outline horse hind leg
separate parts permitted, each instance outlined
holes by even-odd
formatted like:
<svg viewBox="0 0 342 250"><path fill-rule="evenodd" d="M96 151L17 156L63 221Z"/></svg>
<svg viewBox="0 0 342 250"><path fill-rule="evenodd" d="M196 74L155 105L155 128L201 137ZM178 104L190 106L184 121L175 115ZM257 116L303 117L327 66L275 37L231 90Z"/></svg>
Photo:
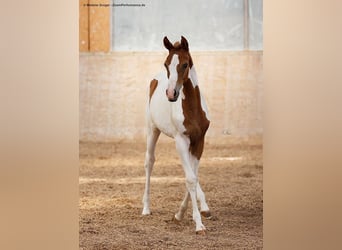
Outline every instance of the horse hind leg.
<svg viewBox="0 0 342 250"><path fill-rule="evenodd" d="M175 220L177 221L181 221L184 217L185 211L186 211L188 207L188 203L190 198L190 195L188 191L186 190L185 196L182 202L178 212L175 215Z"/></svg>
<svg viewBox="0 0 342 250"><path fill-rule="evenodd" d="M197 200L199 201L200 205L200 213L203 217L207 219L211 219L212 217L210 210L206 202L204 193L201 188L199 183L198 181L197 190ZM177 222L181 221L184 217L184 215L188 207L188 203L190 199L190 195L188 191L186 191L185 196L178 211L175 215L175 219Z"/></svg>
<svg viewBox="0 0 342 250"><path fill-rule="evenodd" d="M149 215L151 214L150 209L150 179L153 168L153 167L155 160L155 147L160 134L160 132L158 129L148 128L147 139L147 146L144 165L145 169L146 178L144 195L143 196L143 208L142 215Z"/></svg>
<svg viewBox="0 0 342 250"><path fill-rule="evenodd" d="M208 206L206 202L204 193L201 188L198 182L197 191L197 199L200 203L200 213L203 217L207 219L211 219L212 217L211 213ZM190 195L188 191L186 191L185 196L178 211L175 215L174 218L176 222L180 222L184 217L184 215L188 207L188 204L190 199Z"/></svg>

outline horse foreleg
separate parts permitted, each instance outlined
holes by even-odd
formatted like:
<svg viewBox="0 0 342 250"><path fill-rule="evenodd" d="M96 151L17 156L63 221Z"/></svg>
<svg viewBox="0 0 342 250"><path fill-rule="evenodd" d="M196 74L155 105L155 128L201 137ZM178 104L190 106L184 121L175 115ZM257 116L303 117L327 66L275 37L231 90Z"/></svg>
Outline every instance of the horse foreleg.
<svg viewBox="0 0 342 250"><path fill-rule="evenodd" d="M147 215L151 214L150 209L150 179L155 159L155 146L161 132L157 129L148 128L147 137L147 147L145 159L145 165L144 163L146 178L144 195L143 196L143 208L142 215Z"/></svg>
<svg viewBox="0 0 342 250"><path fill-rule="evenodd" d="M211 212L210 214L209 208L206 202L205 195L201 188L199 181L198 180L198 184L196 188L197 195L197 199L200 203L200 208L201 206L200 212L201 210L201 215L205 217L206 218L210 218L211 216ZM199 162L199 160L194 157L191 157L193 166L193 169L196 174L196 176L198 176Z"/></svg>
<svg viewBox="0 0 342 250"><path fill-rule="evenodd" d="M196 171L194 171L193 166L192 168L190 157L189 146L190 143L188 138L184 136L179 135L175 137L176 145L176 147L182 161L182 165L185 173L186 181L186 186L192 202L193 214L193 220L195 221L196 225L196 233L201 233L205 232L205 227L202 223L200 212L199 213L197 202L197 189L198 181Z"/></svg>

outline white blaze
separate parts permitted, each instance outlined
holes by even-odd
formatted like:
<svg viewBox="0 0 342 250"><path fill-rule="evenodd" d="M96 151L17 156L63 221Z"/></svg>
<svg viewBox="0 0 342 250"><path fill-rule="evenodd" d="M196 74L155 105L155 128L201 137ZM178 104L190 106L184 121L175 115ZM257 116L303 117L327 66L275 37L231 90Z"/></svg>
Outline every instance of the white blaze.
<svg viewBox="0 0 342 250"><path fill-rule="evenodd" d="M168 84L167 94L169 98L173 98L174 96L174 90L176 86L177 80L178 79L177 66L179 63L179 56L176 54L174 54L171 60L171 62L169 66L169 70L170 74Z"/></svg>

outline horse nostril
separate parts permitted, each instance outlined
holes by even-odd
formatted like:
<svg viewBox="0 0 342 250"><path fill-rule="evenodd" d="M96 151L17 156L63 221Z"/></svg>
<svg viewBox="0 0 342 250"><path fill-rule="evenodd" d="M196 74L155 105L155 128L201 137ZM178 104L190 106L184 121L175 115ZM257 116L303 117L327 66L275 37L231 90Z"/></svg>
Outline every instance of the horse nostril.
<svg viewBox="0 0 342 250"><path fill-rule="evenodd" d="M175 89L174 92L174 97L176 97L177 93Z"/></svg>

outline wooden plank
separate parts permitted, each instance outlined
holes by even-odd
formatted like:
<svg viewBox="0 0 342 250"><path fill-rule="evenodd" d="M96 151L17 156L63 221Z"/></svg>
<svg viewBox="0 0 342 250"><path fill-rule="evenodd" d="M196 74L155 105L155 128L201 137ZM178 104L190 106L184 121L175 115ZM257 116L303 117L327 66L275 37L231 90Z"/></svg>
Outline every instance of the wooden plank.
<svg viewBox="0 0 342 250"><path fill-rule="evenodd" d="M89 9L87 5L89 2L89 0L79 0L79 51L84 52L89 51Z"/></svg>
<svg viewBox="0 0 342 250"><path fill-rule="evenodd" d="M100 6L101 5L110 5L110 0L88 0L90 5L94 4L99 6L91 6L89 8L89 31L90 45L89 50L92 52L110 52L110 21L111 13L110 15L111 7Z"/></svg>

